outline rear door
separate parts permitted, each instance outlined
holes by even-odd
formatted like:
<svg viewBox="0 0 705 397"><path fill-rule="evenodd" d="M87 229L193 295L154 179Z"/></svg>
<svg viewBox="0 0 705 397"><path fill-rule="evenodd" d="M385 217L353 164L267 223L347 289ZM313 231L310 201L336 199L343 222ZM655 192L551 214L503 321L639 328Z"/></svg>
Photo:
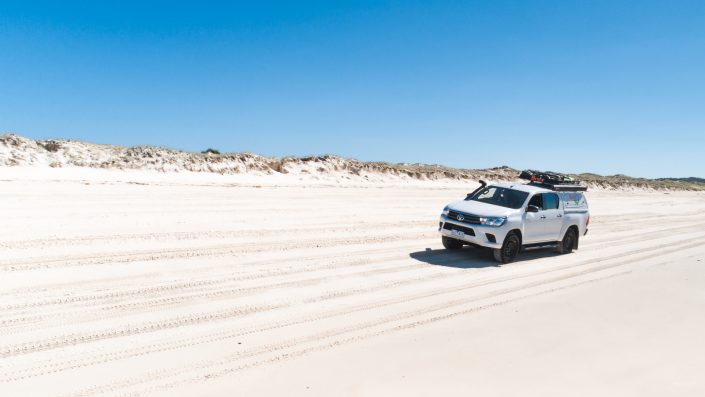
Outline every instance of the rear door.
<svg viewBox="0 0 705 397"><path fill-rule="evenodd" d="M563 216L564 216L560 199L558 194L554 193L542 193L543 211L539 212L542 216L543 226L543 235L544 241L558 241L563 224Z"/></svg>

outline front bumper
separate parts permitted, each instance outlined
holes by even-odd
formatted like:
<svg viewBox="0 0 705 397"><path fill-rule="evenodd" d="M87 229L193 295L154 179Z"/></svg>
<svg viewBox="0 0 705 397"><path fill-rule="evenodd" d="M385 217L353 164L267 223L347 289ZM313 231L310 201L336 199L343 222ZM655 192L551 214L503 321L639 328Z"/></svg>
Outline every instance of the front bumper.
<svg viewBox="0 0 705 397"><path fill-rule="evenodd" d="M502 226L498 227L490 226L485 226L477 224L470 224L450 219L441 214L439 225L439 234L475 245L491 248L501 248L502 244L507 233L506 223ZM473 232L468 233L467 229L469 229ZM456 230L462 232L464 233L457 233Z"/></svg>

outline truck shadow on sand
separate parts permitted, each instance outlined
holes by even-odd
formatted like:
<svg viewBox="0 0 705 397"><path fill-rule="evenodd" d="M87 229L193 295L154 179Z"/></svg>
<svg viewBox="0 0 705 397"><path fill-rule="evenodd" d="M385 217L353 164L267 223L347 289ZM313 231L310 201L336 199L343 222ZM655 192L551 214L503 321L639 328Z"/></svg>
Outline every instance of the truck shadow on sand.
<svg viewBox="0 0 705 397"><path fill-rule="evenodd" d="M436 249L427 248L424 250L410 253L409 256L413 259L433 265L464 269L475 268L500 267L505 265L494 260L490 249L471 247L466 246L458 250ZM532 250L534 251L521 252L512 263L513 264L525 261L557 256L558 254L549 250Z"/></svg>

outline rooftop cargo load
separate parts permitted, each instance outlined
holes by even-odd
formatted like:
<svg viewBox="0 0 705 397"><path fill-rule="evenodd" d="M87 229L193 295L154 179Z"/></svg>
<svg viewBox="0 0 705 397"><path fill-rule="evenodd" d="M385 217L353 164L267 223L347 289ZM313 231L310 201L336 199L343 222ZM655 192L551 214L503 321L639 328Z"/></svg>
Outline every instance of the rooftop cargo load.
<svg viewBox="0 0 705 397"><path fill-rule="evenodd" d="M530 184L541 186L556 191L587 191L587 186L581 185L580 181L576 180L569 176L563 174L551 172L546 172L531 170L523 170L518 178L530 181Z"/></svg>

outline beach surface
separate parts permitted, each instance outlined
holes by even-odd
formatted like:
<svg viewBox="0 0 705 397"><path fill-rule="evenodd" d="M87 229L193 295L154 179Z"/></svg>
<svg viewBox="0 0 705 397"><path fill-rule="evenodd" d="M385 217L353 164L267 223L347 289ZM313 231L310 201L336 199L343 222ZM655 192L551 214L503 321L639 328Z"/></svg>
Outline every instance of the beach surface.
<svg viewBox="0 0 705 397"><path fill-rule="evenodd" d="M123 171L91 169L7 167L0 170L0 395L8 396L442 395L522 396L684 396L705 395L705 314L705 192L594 190L587 193L592 215L588 234L580 239L580 250L564 256L546 250L523 253L515 263L500 265L485 251L469 247L451 253L443 249L437 231L439 213L445 204L463 197L476 186L450 181L390 181L334 183L334 177L319 181L310 178Z"/></svg>

